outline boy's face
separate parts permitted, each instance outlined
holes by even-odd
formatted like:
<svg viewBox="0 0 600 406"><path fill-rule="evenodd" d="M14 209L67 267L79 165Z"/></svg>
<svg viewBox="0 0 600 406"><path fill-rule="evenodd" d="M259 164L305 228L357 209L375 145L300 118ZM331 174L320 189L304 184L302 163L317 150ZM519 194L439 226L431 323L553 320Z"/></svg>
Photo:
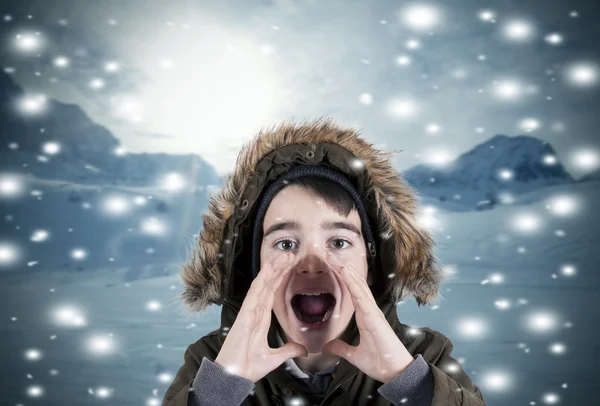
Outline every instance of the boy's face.
<svg viewBox="0 0 600 406"><path fill-rule="evenodd" d="M262 268L263 264L285 251L292 251L295 255L290 277L276 290L273 310L279 323L286 335L287 341L293 341L304 345L310 353L320 353L326 343L341 336L355 311L348 288L337 278L325 261L327 250L331 251L351 266L371 283L367 262L365 242L361 234L361 222L357 210L352 210L346 218L326 205L322 199L296 184L283 188L273 199L266 213L263 225L263 237L260 254ZM317 295L318 291L326 294ZM314 293L307 295L300 293Z"/></svg>

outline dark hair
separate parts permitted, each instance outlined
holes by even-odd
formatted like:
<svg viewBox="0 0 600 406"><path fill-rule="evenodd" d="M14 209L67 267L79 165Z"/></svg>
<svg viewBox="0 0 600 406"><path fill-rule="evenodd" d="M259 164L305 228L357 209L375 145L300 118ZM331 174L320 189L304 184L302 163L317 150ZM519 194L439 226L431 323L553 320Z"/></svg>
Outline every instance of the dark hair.
<svg viewBox="0 0 600 406"><path fill-rule="evenodd" d="M356 210L356 207L351 197L343 187L336 183L325 178L312 176L307 176L295 179L288 182L286 187L293 185L299 186L316 195L324 200L325 204L344 217L348 216L352 209Z"/></svg>

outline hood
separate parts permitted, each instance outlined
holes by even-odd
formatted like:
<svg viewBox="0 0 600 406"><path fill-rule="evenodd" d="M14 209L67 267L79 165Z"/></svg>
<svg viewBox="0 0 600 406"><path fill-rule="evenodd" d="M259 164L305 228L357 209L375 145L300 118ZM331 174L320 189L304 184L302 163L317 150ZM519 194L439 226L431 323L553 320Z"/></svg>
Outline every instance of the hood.
<svg viewBox="0 0 600 406"><path fill-rule="evenodd" d="M301 164L316 164L327 165L343 172L353 183L362 197L373 228L377 255L377 271L374 276L374 295L379 305L394 304L413 296L419 305L431 303L438 296L443 274L433 254L433 241L428 232L417 225L417 195L392 165L391 158L392 152L383 152L361 137L356 129L337 126L331 119L320 119L303 123L286 122L269 129L264 129L241 148L233 172L226 176L222 188L210 197L207 211L202 214L203 228L195 241L181 270L180 277L184 286L182 298L189 310L199 313L211 304L221 305L227 302L229 310L239 310L252 280L251 258L252 222L261 193L272 180L293 166Z"/></svg>

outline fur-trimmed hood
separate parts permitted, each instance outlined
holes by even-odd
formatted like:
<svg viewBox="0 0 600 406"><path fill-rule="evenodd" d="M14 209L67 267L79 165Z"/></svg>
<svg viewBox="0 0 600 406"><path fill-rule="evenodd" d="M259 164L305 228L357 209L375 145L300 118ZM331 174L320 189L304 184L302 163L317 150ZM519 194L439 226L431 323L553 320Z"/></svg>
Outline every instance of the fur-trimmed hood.
<svg viewBox="0 0 600 406"><path fill-rule="evenodd" d="M225 177L223 188L210 197L207 213L203 213L203 227L182 268L180 276L184 285L182 299L191 311L203 311L209 304L241 303L252 280L250 256L252 221L261 193L270 182L290 167L300 164L325 164L344 172L354 184L361 195L373 226L380 274L378 279L383 286L377 298L378 303L395 303L408 297L414 297L418 304L431 304L439 292L444 277L433 254L433 241L427 231L419 227L416 220L417 202L416 194L392 165L390 152L383 152L362 138L356 130L338 126L328 119L319 119L314 121L299 123L286 122L261 132L242 147L232 173Z"/></svg>

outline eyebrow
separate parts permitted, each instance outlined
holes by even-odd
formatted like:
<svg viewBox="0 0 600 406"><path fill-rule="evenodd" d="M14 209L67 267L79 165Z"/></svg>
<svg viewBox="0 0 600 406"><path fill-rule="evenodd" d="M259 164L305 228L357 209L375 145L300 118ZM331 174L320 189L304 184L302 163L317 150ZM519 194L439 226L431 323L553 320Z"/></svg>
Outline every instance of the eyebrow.
<svg viewBox="0 0 600 406"><path fill-rule="evenodd" d="M348 222L340 221L323 221L320 225L321 229L326 230L332 230L345 229L355 233L360 237L362 236L361 231L357 227L352 224ZM286 221L278 222L270 226L265 232L263 236L263 239L269 235L277 231L282 230L298 230L302 228L299 222L294 220L288 220Z"/></svg>

